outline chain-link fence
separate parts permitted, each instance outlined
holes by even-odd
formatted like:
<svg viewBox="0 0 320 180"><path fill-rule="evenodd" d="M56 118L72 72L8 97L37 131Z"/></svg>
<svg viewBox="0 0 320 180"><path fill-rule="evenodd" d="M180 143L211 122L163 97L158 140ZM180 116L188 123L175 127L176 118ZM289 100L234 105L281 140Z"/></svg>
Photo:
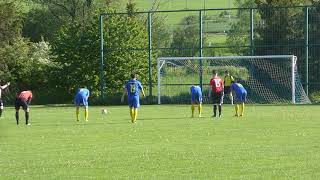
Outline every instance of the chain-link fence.
<svg viewBox="0 0 320 180"><path fill-rule="evenodd" d="M149 64L148 82L145 86L151 102L156 102L156 92L157 86L156 79L156 59L159 57L198 57L221 56L265 55L294 55L298 57L298 71L301 78L303 87L308 95L315 93L320 90L320 25L320 7L299 6L295 7L255 8L202 9L198 10L163 11L137 12L135 15L145 21L149 43L147 47L140 49L131 48L129 43L127 52L137 51L146 53L147 58L141 60ZM108 25L103 23L109 18L126 15L125 13L101 14L101 36L104 37L103 27ZM108 63L108 58L102 55L117 51L116 49L107 49L102 46L101 51L101 65ZM103 38L101 44L108 43L108 39ZM103 80L105 77L101 73L102 85L102 90L104 85Z"/></svg>

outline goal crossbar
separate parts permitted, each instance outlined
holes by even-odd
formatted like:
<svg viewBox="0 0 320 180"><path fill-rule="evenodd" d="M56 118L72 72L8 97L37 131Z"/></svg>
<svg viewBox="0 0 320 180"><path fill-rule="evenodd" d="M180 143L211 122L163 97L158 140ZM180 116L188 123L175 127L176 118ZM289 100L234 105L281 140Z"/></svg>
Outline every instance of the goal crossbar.
<svg viewBox="0 0 320 180"><path fill-rule="evenodd" d="M180 60L201 60L199 59L206 60L210 60L233 59L270 59L277 58L281 59L290 58L296 58L296 56L292 55L266 55L262 56L224 56L206 57L161 57L157 58L157 61L164 60L173 60L171 59Z"/></svg>

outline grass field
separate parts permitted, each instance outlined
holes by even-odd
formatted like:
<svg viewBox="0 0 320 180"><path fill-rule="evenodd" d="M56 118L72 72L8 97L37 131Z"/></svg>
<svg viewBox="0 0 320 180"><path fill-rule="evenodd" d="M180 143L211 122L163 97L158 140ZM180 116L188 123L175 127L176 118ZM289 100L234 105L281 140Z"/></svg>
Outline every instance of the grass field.
<svg viewBox="0 0 320 180"><path fill-rule="evenodd" d="M214 8L230 8L234 7L234 0L160 0L159 10L168 10L187 9L195 9ZM134 0L134 1L139 9L144 10L150 10L154 1L155 0ZM124 0L124 2L129 2L126 0Z"/></svg>
<svg viewBox="0 0 320 180"><path fill-rule="evenodd" d="M103 107L90 107L90 122L75 122L75 107L48 107L34 106L31 110L31 126L25 126L22 111L20 126L15 125L14 108L5 108L4 117L0 119L0 179L47 179L149 179L286 179L320 179L320 147L319 143L320 135L320 118L319 106L249 105L246 109L246 116L239 118L233 117L233 107L225 104L223 118L211 118L211 105L204 105L204 118L190 118L190 105L143 105L139 112L138 123L131 125L127 106L113 106L107 107L110 113L102 116L100 112ZM211 8L227 8L234 5L226 0L204 1L188 0L163 0L159 10L165 10ZM229 28L228 23L214 22L205 25L205 29L208 34L208 42L215 44L224 44L227 36L221 32ZM168 13L166 23L170 26L177 26L182 18L193 13ZM152 0L136 0L139 10L149 10Z"/></svg>
<svg viewBox="0 0 320 180"><path fill-rule="evenodd" d="M189 118L190 109L189 105L143 105L140 110L137 124L129 123L128 107L124 106L116 106L108 107L110 113L102 118L101 107L90 107L90 121L77 123L74 120L74 107L31 107L31 126L24 126L24 117L19 127L15 125L13 108L6 108L4 118L0 119L0 179L146 179L320 179L320 148L319 144L320 134L320 119L319 106L275 106L251 105L247 107L245 117L239 118L233 117L233 107L225 104L223 118L211 118L211 105L204 105L204 118Z"/></svg>

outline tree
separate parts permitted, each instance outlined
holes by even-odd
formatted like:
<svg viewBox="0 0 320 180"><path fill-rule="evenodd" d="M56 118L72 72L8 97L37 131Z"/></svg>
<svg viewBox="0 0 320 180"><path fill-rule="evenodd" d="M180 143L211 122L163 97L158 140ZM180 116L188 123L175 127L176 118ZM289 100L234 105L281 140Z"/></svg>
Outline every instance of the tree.
<svg viewBox="0 0 320 180"><path fill-rule="evenodd" d="M21 88L30 88L36 92L43 87L47 86L49 81L48 70L51 65L49 55L50 49L46 42L33 43L26 39L21 37L23 22L23 12L15 1L10 2L1 2L0 5L0 58L0 81L11 81L11 95L5 97L13 98L16 91Z"/></svg>
<svg viewBox="0 0 320 180"><path fill-rule="evenodd" d="M106 29L106 35L105 39L106 45L106 74L107 78L106 81L111 87L107 87L107 91L111 92L117 90L119 91L126 80L129 79L130 73L134 71L138 73L141 81L145 84L149 83L148 78L148 73L149 69L148 64L148 55L147 51L135 50L133 49L146 49L148 46L148 39L144 21L138 18L133 17L129 17L116 16L108 19L107 25L108 23L109 25Z"/></svg>
<svg viewBox="0 0 320 180"><path fill-rule="evenodd" d="M231 47L231 52L235 54L242 55L250 54L250 48L247 46L250 46L250 9L239 9L237 13L237 15L238 19L232 24L230 29L228 33L227 34L227 45ZM254 8L256 5L253 0L235 0L235 5L240 8ZM254 24L258 24L260 17L256 10L252 12L254 12L253 14Z"/></svg>
<svg viewBox="0 0 320 180"><path fill-rule="evenodd" d="M20 37L21 33L22 21L22 13L14 2L0 2L0 46L11 43L14 38L16 37Z"/></svg>
<svg viewBox="0 0 320 180"><path fill-rule="evenodd" d="M55 61L59 66L53 73L57 75L57 88L64 92L72 95L76 88L82 85L86 85L96 96L99 92L100 86L99 51L100 47L98 19L100 12L96 12L95 15L90 18L84 26L80 20L66 25L60 30L56 38L53 42L53 53L56 57ZM105 65L103 73L105 74L107 84L106 91L110 94L121 91L124 83L129 77L130 72L135 71L139 73L140 79L143 83L147 83L148 66L147 55L147 51L135 51L127 49L145 49L148 43L146 30L143 21L136 17L122 16L113 16L106 19L104 23L109 25L104 27L105 53Z"/></svg>
<svg viewBox="0 0 320 180"><path fill-rule="evenodd" d="M170 44L170 33L168 30L168 26L169 25L165 24L165 17L157 16L159 15L153 15L152 18L152 44L154 48L159 48L168 47Z"/></svg>
<svg viewBox="0 0 320 180"><path fill-rule="evenodd" d="M262 45L269 48L260 48L256 50L256 54L292 54L299 55L298 52L293 52L295 48L290 48L288 45L292 43L298 44L302 43L303 39L303 28L299 28L303 26L303 8L277 8L275 7L294 6L304 4L304 0L276 0L278 1L268 0L265 1L261 0L256 0L256 2L261 19L261 24L263 24L256 29L258 35L255 41L255 45Z"/></svg>
<svg viewBox="0 0 320 180"><path fill-rule="evenodd" d="M39 42L44 38L45 40L50 42L58 31L60 27L66 24L71 23L75 21L82 22L82 24L86 24L87 20L91 18L93 12L98 9L107 7L114 6L120 2L117 0L30 0L31 7L34 7L28 11L24 20L23 36L30 38L34 42Z"/></svg>
<svg viewBox="0 0 320 180"><path fill-rule="evenodd" d="M71 23L75 21L82 22L84 25L89 17L90 18L92 12L102 4L92 0L32 0L34 7L27 12L23 29L23 33L24 37L28 37L34 42L39 42L43 39L51 41L53 37L57 32L59 28L68 23ZM112 1L108 1L101 6L109 5Z"/></svg>
<svg viewBox="0 0 320 180"><path fill-rule="evenodd" d="M0 71L1 79L7 81L11 81L12 83L11 88L16 89L26 88L31 89L38 93L42 90L46 89L46 92L50 90L45 88L47 88L50 80L48 74L51 67L55 66L51 60L50 53L50 46L45 42L33 43L23 38L15 38L11 44L7 44L0 49Z"/></svg>
<svg viewBox="0 0 320 180"><path fill-rule="evenodd" d="M167 56L194 56L198 53L199 41L199 24L197 16L186 16L181 22L179 27L173 31L173 39L170 48L174 49L173 53L168 54Z"/></svg>
<svg viewBox="0 0 320 180"><path fill-rule="evenodd" d="M59 21L59 19L55 18L52 14L47 8L43 8L39 9L40 8L35 8L30 10L27 14L25 19L24 24L22 35L25 37L31 38L29 39L34 42L39 42L43 40L44 39L48 41L51 41L58 30L64 23L63 21Z"/></svg>
<svg viewBox="0 0 320 180"><path fill-rule="evenodd" d="M258 9L253 11L254 27L254 53L263 55L268 54L289 54L293 52L287 45L294 42L294 43L301 42L304 29L298 28L303 26L302 9L300 8L280 8L283 7L294 6L303 4L305 0L236 0L236 4L241 8L257 7ZM250 54L250 35L250 11L246 9L239 9L238 14L239 20L233 24L227 38L227 43L234 48L232 48L232 53L243 54Z"/></svg>
<svg viewBox="0 0 320 180"><path fill-rule="evenodd" d="M309 53L310 51L309 60L309 72L310 92L314 91L314 92L313 96L317 96L317 97L319 101L319 94L320 90L319 86L320 82L319 78L320 76L320 70L319 72L320 66L320 52L318 49L320 42L320 38L319 40L320 34L320 30L319 32L320 26L320 21L319 23L320 15L320 1L314 0L311 2L314 7L309 9L309 35L310 33L309 42Z"/></svg>
<svg viewBox="0 0 320 180"><path fill-rule="evenodd" d="M78 19L79 17L84 18L93 4L92 0L34 0L34 1L43 5L47 7L48 9L52 14L54 16L58 19L62 21L74 21Z"/></svg>

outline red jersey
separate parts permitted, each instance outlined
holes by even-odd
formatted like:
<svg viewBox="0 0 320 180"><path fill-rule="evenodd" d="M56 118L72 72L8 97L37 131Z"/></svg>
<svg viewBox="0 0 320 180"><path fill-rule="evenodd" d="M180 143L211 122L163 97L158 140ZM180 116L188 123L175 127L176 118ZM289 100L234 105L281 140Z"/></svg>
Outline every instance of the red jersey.
<svg viewBox="0 0 320 180"><path fill-rule="evenodd" d="M31 101L32 97L32 92L30 91L22 91L21 93L17 95L17 99L18 98L24 101Z"/></svg>
<svg viewBox="0 0 320 180"><path fill-rule="evenodd" d="M213 78L210 80L210 86L212 86L212 91L213 93L217 93L223 91L223 85L224 87L222 79L219 77L217 76Z"/></svg>

